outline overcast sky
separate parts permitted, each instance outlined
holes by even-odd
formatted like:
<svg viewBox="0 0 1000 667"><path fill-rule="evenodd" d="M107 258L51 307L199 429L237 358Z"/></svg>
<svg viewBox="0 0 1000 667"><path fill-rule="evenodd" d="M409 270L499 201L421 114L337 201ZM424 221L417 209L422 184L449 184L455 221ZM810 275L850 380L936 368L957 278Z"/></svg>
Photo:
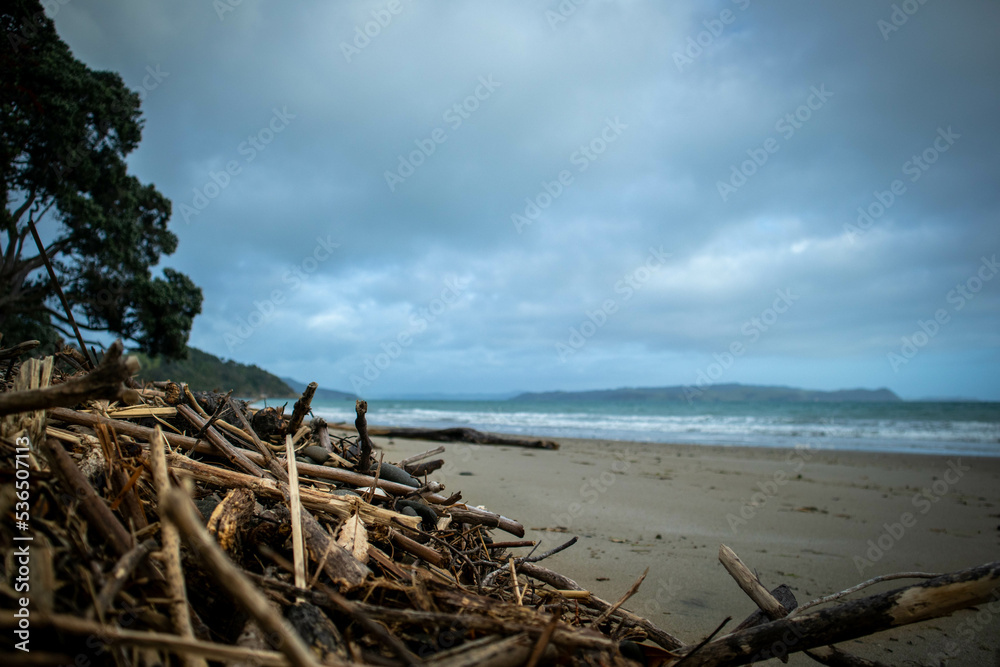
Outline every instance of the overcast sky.
<svg viewBox="0 0 1000 667"><path fill-rule="evenodd" d="M736 382L828 389L889 387L905 398L959 395L1000 401L999 165L1000 147L1000 4L988 1L824 2L571 0L544 2L329 2L60 0L48 11L76 56L94 69L113 69L144 96L145 131L130 168L172 199L179 250L163 262L192 276L206 297L190 345L283 375L375 398L429 392L480 393Z"/></svg>

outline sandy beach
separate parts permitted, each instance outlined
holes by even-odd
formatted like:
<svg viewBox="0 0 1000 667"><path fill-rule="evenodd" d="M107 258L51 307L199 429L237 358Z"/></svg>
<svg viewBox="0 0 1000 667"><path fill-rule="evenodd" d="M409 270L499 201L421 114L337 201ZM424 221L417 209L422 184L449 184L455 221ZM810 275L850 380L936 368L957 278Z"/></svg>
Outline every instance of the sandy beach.
<svg viewBox="0 0 1000 667"><path fill-rule="evenodd" d="M732 627L755 609L717 561L719 544L731 546L769 589L786 582L800 603L845 589L877 575L904 571L949 572L1000 559L1000 459L680 445L561 439L559 451L447 443L444 468L431 476L472 504L481 505L523 523L527 538L541 541L541 552L577 535L580 542L545 563L605 599L616 600L648 566L649 574L638 594L626 605L685 641L699 641L730 614ZM842 648L863 657L897 665L1000 665L1000 601L978 609L841 644ZM440 444L413 440L376 438L388 461L397 461ZM868 594L900 587L910 580L886 582L867 589ZM803 656L793 656L789 664L817 664Z"/></svg>

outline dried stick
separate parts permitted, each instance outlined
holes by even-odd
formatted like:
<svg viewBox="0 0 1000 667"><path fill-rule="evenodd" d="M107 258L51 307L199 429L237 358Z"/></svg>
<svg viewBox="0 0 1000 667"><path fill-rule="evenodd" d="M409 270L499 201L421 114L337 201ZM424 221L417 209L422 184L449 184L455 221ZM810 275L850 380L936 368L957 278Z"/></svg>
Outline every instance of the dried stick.
<svg viewBox="0 0 1000 667"><path fill-rule="evenodd" d="M560 620L560 613L555 613L539 637L533 650L525 666L526 667L536 667L541 659L545 651Z"/></svg>
<svg viewBox="0 0 1000 667"><path fill-rule="evenodd" d="M89 610L87 615L91 620L96 615L97 619L102 619L105 612L111 605L118 594L123 589L129 578L135 571L157 547L156 541L152 539L147 539L125 554L116 562L94 602L93 608Z"/></svg>
<svg viewBox="0 0 1000 667"><path fill-rule="evenodd" d="M522 595L518 581L515 566L515 560L512 556L508 561L509 570L511 579L511 584L514 590L516 599L517 606L523 606L523 600Z"/></svg>
<svg viewBox="0 0 1000 667"><path fill-rule="evenodd" d="M124 389L124 384L138 369L138 361L133 357L122 358L123 346L120 340L113 343L98 366L92 371L83 377L71 379L57 385L39 389L7 392L0 394L0 416L8 414L53 408L63 406L74 406L87 400L100 399L118 399Z"/></svg>
<svg viewBox="0 0 1000 667"><path fill-rule="evenodd" d="M789 616L789 611L794 612L797 602L789 589L783 585L776 588L773 592L769 592L759 583L759 579L750 572L734 552L728 546L720 545L719 559L726 568L759 607L759 611L751 615L736 627L733 633L757 625L764 621L760 618L761 614L772 621ZM816 648L812 656L816 661L839 660L839 665L862 665L864 661L844 651L829 646ZM783 603L777 599L776 594L787 596L789 602ZM778 656L784 664L788 662L788 655ZM744 581L753 590L753 594L744 587Z"/></svg>
<svg viewBox="0 0 1000 667"><path fill-rule="evenodd" d="M158 648L181 655L195 655L227 663L239 661L266 667L287 667L288 661L280 652L249 649L178 637L172 634L122 629L116 626L106 625L64 614L40 614L32 616L32 623L42 627L50 627L70 634L91 637L103 644ZM18 621L12 610L0 610L0 627L16 627ZM327 663L338 667L349 667L349 663L338 661Z"/></svg>
<svg viewBox="0 0 1000 667"><path fill-rule="evenodd" d="M592 624L594 628L597 628L616 611L639 590L639 588L648 574L649 568L646 569L618 601L605 610Z"/></svg>
<svg viewBox="0 0 1000 667"><path fill-rule="evenodd" d="M792 618L784 618L727 635L706 645L685 664L691 666L729 664L737 665L763 660L770 656L774 646L782 647L783 652L790 653L841 642L900 626L935 618L987 601L1000 587L1000 560L980 566L942 575L924 583L897 589L844 603L829 609L818 610ZM688 646L674 651L681 655L692 652Z"/></svg>
<svg viewBox="0 0 1000 667"><path fill-rule="evenodd" d="M279 638L278 647L296 667L320 667L315 657L290 625L270 604L267 599L217 545L197 518L190 497L179 489L169 489L161 506L168 520L174 523L186 545L191 549L216 579L244 608L255 620L263 630Z"/></svg>
<svg viewBox="0 0 1000 667"><path fill-rule="evenodd" d="M213 427L205 428L207 420L200 417L190 408L184 405L177 405L177 412L195 426L204 430L208 440L235 466L254 476L263 477L264 471L246 456L243 451L235 447Z"/></svg>
<svg viewBox="0 0 1000 667"><path fill-rule="evenodd" d="M836 600L875 584L886 581L904 578L935 578L943 575L939 573L909 572L903 572L876 576L871 579L839 592L814 600L808 602L798 607L789 614L790 618L798 615L808 608Z"/></svg>
<svg viewBox="0 0 1000 667"><path fill-rule="evenodd" d="M180 538L173 521L162 522L161 528L163 561L165 565L168 588L171 600L169 607L174 629L179 636L186 638L195 638L188 611L185 579L180 557ZM157 425L153 438L150 443L150 460L154 483L157 491L159 508L163 508L167 502L170 489L170 482L165 453L165 444L161 429ZM193 667L206 665L205 661L192 658L186 662Z"/></svg>
<svg viewBox="0 0 1000 667"><path fill-rule="evenodd" d="M656 626L651 622L627 610L620 608L611 615L617 614L628 625L638 627L646 631L650 639L665 649L672 650L685 646L684 642ZM579 591L585 590L575 581L542 566L532 563L522 563L519 569L521 573L544 582L557 589ZM612 604L592 594L582 603L600 611L609 608Z"/></svg>
<svg viewBox="0 0 1000 667"><path fill-rule="evenodd" d="M779 603L760 582L758 578L749 570L732 549L721 543L718 556L721 563L741 588L767 616L773 620L785 617L788 613L784 606Z"/></svg>
<svg viewBox="0 0 1000 667"><path fill-rule="evenodd" d="M289 486L289 508L291 516L293 549L294 579L296 587L305 589L306 581L302 527L302 508L299 490L299 484L294 449L291 436L285 435L285 441L286 445ZM316 383L312 383L310 387L315 391Z"/></svg>
<svg viewBox="0 0 1000 667"><path fill-rule="evenodd" d="M398 467L406 469L405 468L410 465L418 462L437 454L443 453L445 450L445 446L439 446L432 449L409 457L402 460L398 463Z"/></svg>
<svg viewBox="0 0 1000 667"><path fill-rule="evenodd" d="M358 603L349 600L330 587L320 581L313 585L326 596L326 601L319 595L303 589L291 589L296 595L311 598L314 604L320 605L327 602L327 606L332 606L335 610L346 614L356 621L371 634L385 642L389 649L407 665L416 665L421 663L420 659L415 655L394 635L382 625L373 620L361 607ZM291 568L292 564L268 547L262 544L259 551L287 570ZM271 578L265 578L268 583L273 582L280 585L288 590L292 586ZM253 575L256 581L261 581L261 575Z"/></svg>
<svg viewBox="0 0 1000 667"><path fill-rule="evenodd" d="M355 425L358 433L361 446L357 467L358 472L362 474L367 474L369 470L371 462L372 442L368 434L366 419L367 405L366 401L362 400L356 400L356 416Z"/></svg>
<svg viewBox="0 0 1000 667"><path fill-rule="evenodd" d="M311 408L311 402L318 387L317 382L311 382L305 389L302 394L300 399L294 404L292 416L287 424L285 431L286 434L296 434L302 424L305 417L309 412Z"/></svg>
<svg viewBox="0 0 1000 667"><path fill-rule="evenodd" d="M318 479L337 481L359 487L376 486L391 494L405 496L415 491L412 487L337 468L310 464L298 464L299 473ZM449 505L448 512L456 521L473 525L484 525L498 528L518 537L524 537L524 527L516 521L494 513L463 505L452 505L440 494L427 494L423 497L430 502ZM50 411L50 417L69 423L92 426L101 423L112 425L119 433L146 440L152 437L153 429L128 422L62 408L55 408ZM164 432L164 436L171 445L203 454L219 454L214 446L199 442L191 437ZM259 465L267 465L262 454L246 450L241 452L250 460Z"/></svg>
<svg viewBox="0 0 1000 667"><path fill-rule="evenodd" d="M34 241L65 312L74 332L81 350L90 368L94 369L94 363L88 353L86 345L73 315L72 311L59 282L44 245L41 240L33 219L34 210L27 220L28 226Z"/></svg>

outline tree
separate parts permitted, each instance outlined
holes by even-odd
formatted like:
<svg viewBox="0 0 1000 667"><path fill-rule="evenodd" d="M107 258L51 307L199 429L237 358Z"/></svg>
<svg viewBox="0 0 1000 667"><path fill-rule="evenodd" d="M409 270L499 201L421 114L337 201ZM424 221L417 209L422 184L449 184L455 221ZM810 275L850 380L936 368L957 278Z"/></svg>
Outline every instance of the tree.
<svg viewBox="0 0 1000 667"><path fill-rule="evenodd" d="M192 322L201 309L202 292L186 275L168 268L155 277L150 269L177 248L177 237L167 229L172 205L156 188L127 173L125 157L139 145L142 124L139 95L127 88L118 73L92 70L75 59L36 0L4 0L0 13L5 44L0 45L0 183L5 204L0 222L0 330L10 342L25 336L52 340L58 331L68 336L69 319L57 301L57 286L50 278L30 233L31 225L45 222L46 252L80 327L93 331L108 331L135 342L150 354L183 357Z"/></svg>

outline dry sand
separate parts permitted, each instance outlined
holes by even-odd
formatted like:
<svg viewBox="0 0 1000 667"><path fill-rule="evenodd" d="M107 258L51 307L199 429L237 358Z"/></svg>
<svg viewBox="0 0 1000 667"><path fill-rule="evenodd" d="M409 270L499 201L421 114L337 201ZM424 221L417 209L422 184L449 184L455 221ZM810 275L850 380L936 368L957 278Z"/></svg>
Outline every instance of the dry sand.
<svg viewBox="0 0 1000 667"><path fill-rule="evenodd" d="M843 589L880 574L904 571L950 572L1000 559L1000 459L658 444L562 439L559 451L447 443L446 466L431 476L465 499L523 523L527 538L541 541L540 553L578 535L579 543L544 563L612 602L648 567L650 572L638 594L626 605L687 642L700 640L730 614L734 625L755 609L717 561L721 542L733 548L769 589L786 582L801 603ZM1000 605L999 601L978 609L840 644L845 650L892 665L938 665L945 656L949 665L1000 665ZM411 440L375 438L389 461L397 461L440 444ZM889 582L867 589L868 594L902 586L910 581ZM817 664L802 655L791 657L791 665Z"/></svg>

